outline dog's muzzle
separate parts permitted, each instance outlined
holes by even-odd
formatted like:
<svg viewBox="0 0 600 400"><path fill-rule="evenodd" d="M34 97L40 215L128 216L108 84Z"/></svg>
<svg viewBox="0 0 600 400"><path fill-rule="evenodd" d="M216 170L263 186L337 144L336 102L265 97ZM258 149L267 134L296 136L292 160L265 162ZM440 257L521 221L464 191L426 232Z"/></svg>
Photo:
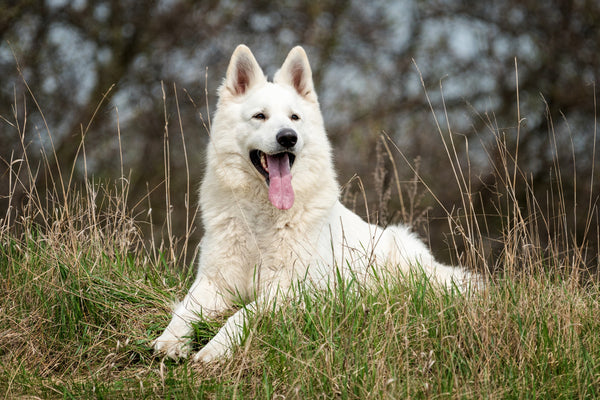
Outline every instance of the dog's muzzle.
<svg viewBox="0 0 600 400"><path fill-rule="evenodd" d="M269 189L269 199L274 206L282 210L286 210L292 207L294 200L294 193L291 181L292 177L291 173L291 169L295 159L295 155L291 151L297 143L298 139L297 133L293 129L284 128L277 133L275 138L279 146L282 151L267 154L261 150L255 149L250 151L249 156L252 163L258 172L264 177Z"/></svg>

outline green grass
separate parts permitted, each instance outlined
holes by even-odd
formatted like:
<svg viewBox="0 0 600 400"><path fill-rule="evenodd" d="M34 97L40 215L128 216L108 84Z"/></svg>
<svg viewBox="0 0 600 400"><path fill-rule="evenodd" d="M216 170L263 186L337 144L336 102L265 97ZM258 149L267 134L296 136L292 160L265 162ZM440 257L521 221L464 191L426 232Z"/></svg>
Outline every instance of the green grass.
<svg viewBox="0 0 600 400"><path fill-rule="evenodd" d="M600 396L600 290L594 283L586 286L542 272L518 280L507 277L493 282L483 291L467 296L433 288L419 275L382 283L373 290L339 283L326 290L301 292L296 301L287 301L281 308L261 310L248 325L248 337L231 360L211 365L167 361L154 357L148 345L168 323L168 300L184 293L188 275L179 276L165 265L144 265L136 255L108 255L81 251L77 263L63 263L61 256L65 249L34 236L21 242L14 239L4 242L0 258L0 309L0 392L7 398L32 395L42 398L283 398L335 398L352 399L385 398L594 398ZM204 341L221 321L198 327L197 341ZM162 284L162 275L173 275L181 280L176 286Z"/></svg>
<svg viewBox="0 0 600 400"><path fill-rule="evenodd" d="M462 197L460 208L448 210L452 246L462 241L464 252L455 255L462 264L494 272L484 290L467 295L433 287L419 274L383 281L369 289L351 283L333 282L330 288L317 291L299 289L295 300L283 300L278 308L259 310L248 323L246 338L230 359L208 365L164 360L154 355L149 344L162 332L170 318L170 303L184 296L194 276L194 266L183 266L189 235L177 242L167 216L164 236L151 229L151 238L142 238L140 224L154 226L151 211L128 206L128 181L124 177L116 182L95 182L85 175L85 184L78 189L70 178L28 163L27 135L40 134L22 131L27 125L14 116L23 155L7 163L9 209L0 218L0 398L123 399L165 398L170 399L218 398L263 399L401 399L405 398L570 399L600 398L600 290L597 248L588 248L586 239L573 236L568 212L560 207L564 193L558 178L547 201L559 206L546 207L532 195L520 203L515 188L522 184L533 194L532 184L516 162L518 149L508 149L501 131L493 131L497 141L488 154L500 155L494 197L495 214L486 212L470 188L470 169L461 167L453 142L447 142L438 123ZM197 349L224 323L225 317L196 324L194 341ZM598 236L598 211L595 198L590 197L586 220L588 236ZM168 146L165 150L165 208L171 212ZM193 227L193 211L185 206L186 224L187 236ZM399 198L405 196L398 173L393 170ZM383 142L391 160L393 143ZM43 188L43 174L53 177ZM405 220L414 221L414 215L404 214ZM422 182L415 168L415 182ZM558 161L554 172L560 177ZM407 196L416 196L416 187Z"/></svg>

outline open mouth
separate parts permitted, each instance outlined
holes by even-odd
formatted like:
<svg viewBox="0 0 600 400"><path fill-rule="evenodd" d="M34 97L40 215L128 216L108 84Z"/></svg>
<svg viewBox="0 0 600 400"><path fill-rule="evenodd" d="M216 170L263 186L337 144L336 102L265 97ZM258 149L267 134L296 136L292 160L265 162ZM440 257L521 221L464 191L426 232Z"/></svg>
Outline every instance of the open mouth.
<svg viewBox="0 0 600 400"><path fill-rule="evenodd" d="M290 152L285 152L274 154L267 154L258 150L252 150L250 153L250 159L255 167L264 177L268 186L268 198L272 205L281 210L288 210L293 206L295 197L292 182L291 168L296 156Z"/></svg>
<svg viewBox="0 0 600 400"><path fill-rule="evenodd" d="M268 156L263 152L259 150L253 150L249 152L250 159L254 166L261 175L263 175L268 185L270 184L269 168L268 165L267 157L274 159L279 159L283 158L287 155L289 162L289 168L291 169L295 159L295 154L288 152L284 152L271 155Z"/></svg>

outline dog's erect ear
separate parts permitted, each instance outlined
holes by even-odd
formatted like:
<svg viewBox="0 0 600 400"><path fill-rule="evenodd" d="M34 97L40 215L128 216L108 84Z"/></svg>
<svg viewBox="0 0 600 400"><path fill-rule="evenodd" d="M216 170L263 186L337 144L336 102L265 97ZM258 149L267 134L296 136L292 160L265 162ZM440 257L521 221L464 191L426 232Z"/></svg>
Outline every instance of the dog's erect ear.
<svg viewBox="0 0 600 400"><path fill-rule="evenodd" d="M239 44L233 53L228 67L224 84L226 89L234 96L245 94L251 87L260 82L267 82L262 70L253 55L251 51L246 45Z"/></svg>
<svg viewBox="0 0 600 400"><path fill-rule="evenodd" d="M291 86L302 96L310 100L316 101L317 97L314 88L312 77L312 73L307 56L303 48L299 46L292 49L289 53L280 70L274 75L274 83L287 84Z"/></svg>

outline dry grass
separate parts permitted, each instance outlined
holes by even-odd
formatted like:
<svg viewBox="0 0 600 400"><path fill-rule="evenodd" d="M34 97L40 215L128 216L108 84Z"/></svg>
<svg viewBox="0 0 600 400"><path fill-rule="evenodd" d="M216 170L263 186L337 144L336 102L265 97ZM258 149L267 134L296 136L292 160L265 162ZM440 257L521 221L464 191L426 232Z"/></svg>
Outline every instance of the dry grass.
<svg viewBox="0 0 600 400"><path fill-rule="evenodd" d="M382 282L378 291L338 284L327 290L300 294L302 306L290 301L277 314L266 309L250 321L247 339L231 360L211 366L169 362L154 357L148 345L168 322L168 302L184 294L191 272L180 265L192 245L186 237L178 240L167 226L165 239L144 241L139 227L151 218L144 201L131 205L126 177L101 183L88 176L81 186L45 166L28 163L28 136L32 134L24 116L1 117L12 127L22 147L21 154L4 163L9 181L8 208L0 223L0 392L7 398L130 398L134 396L148 398L404 398L408 397L491 398L592 398L600 395L600 287L588 260L597 260L597 249L587 249L585 238L570 237L569 211L562 208L560 178L549 192L550 202L536 200L527 173L518 168L518 149L510 149L492 119L488 127L497 140L492 151L498 167L493 199L496 214L482 213L482 198L471 190L471 172L459 158L450 125L438 128L462 194L461 207L447 211L454 247L466 249L454 256L463 264L488 274L488 288L470 296L433 290L422 276L409 276L402 280ZM401 217L414 224L425 216L418 209L420 185L427 186L419 177L418 167L404 160L413 170L415 180L401 182L395 158L404 156L385 135L381 143L375 179L380 181L379 209L383 210L394 192L399 196ZM586 212L590 235L598 235L596 199L589 199ZM197 341L205 341L222 321L197 324ZM170 210L169 149L165 141L165 207ZM515 195L518 184L531 188L524 204ZM195 220L195 209L185 208L190 232ZM380 220L392 219L392 213L381 211ZM85 139L78 156L85 161ZM500 226L500 232L491 232L491 226ZM560 177L559 165L553 172Z"/></svg>

